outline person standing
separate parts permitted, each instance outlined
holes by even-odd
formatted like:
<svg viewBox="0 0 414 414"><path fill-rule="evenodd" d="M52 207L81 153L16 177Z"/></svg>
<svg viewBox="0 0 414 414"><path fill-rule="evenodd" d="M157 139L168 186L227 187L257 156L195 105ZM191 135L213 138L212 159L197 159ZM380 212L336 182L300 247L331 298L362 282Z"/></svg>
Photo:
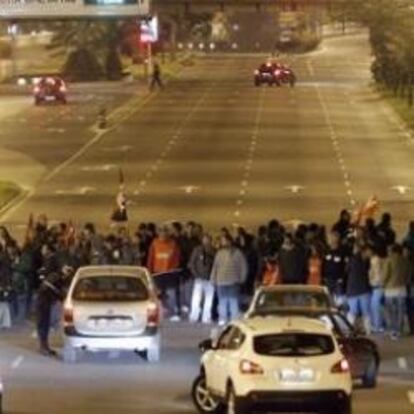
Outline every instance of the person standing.
<svg viewBox="0 0 414 414"><path fill-rule="evenodd" d="M385 276L386 254L379 249L372 247L370 250L370 260L369 279L372 293L371 296L370 308L371 314L371 324L373 333L380 333L384 331L384 308L383 304L384 300L384 282Z"/></svg>
<svg viewBox="0 0 414 414"><path fill-rule="evenodd" d="M340 237L339 233L333 231L329 234L328 241L328 246L323 258L322 275L323 284L327 287L335 302L339 306L345 303L346 283L346 272L345 272L347 260L344 249L340 244Z"/></svg>
<svg viewBox="0 0 414 414"><path fill-rule="evenodd" d="M149 251L147 262L147 267L154 277L155 282L162 295L164 306L170 313L170 320L177 321L181 319L180 275L182 271L181 266L181 253L178 244L170 235L169 229L165 226L160 229L158 236L152 242ZM174 298L174 301L171 300L171 293Z"/></svg>
<svg viewBox="0 0 414 414"><path fill-rule="evenodd" d="M366 334L371 333L370 316L370 299L371 289L368 276L370 263L367 248L356 244L354 247L353 255L350 257L348 265L348 276L346 292L349 309L348 317L351 323L355 324L357 318L361 316Z"/></svg>
<svg viewBox="0 0 414 414"><path fill-rule="evenodd" d="M240 286L246 281L248 270L246 259L240 249L235 246L233 240L229 234L223 234L221 238L221 247L216 254L211 274L211 281L217 287L218 301L219 325L223 325L229 320L237 318L239 314L239 304Z"/></svg>
<svg viewBox="0 0 414 414"><path fill-rule="evenodd" d="M396 340L401 336L403 332L405 311L405 305L407 294L406 290L410 272L410 264L409 259L402 254L402 248L400 244L395 244L389 248L390 252L386 264L384 283L385 303L386 311L389 321L389 327L391 339Z"/></svg>
<svg viewBox="0 0 414 414"><path fill-rule="evenodd" d="M307 279L307 274L308 270L307 265L307 254L306 250L302 244L294 241L292 234L286 234L278 256L281 279L283 284L305 284Z"/></svg>
<svg viewBox="0 0 414 414"><path fill-rule="evenodd" d="M215 290L213 285L210 280L211 272L213 265L216 252L213 246L211 235L204 234L202 238L201 244L195 247L191 255L188 266L194 281L191 304L190 319L191 322L198 322L200 317L201 309L202 311L202 322L207 324L211 322L212 312L212 308Z"/></svg>
<svg viewBox="0 0 414 414"><path fill-rule="evenodd" d="M320 286L322 282L322 271L323 261L320 253L315 245L310 245L310 256L308 260L308 272L307 285L313 285Z"/></svg>
<svg viewBox="0 0 414 414"><path fill-rule="evenodd" d="M58 301L63 300L62 283L62 277L57 272L53 272L44 276L44 277L38 291L36 307L36 313L37 319L36 323L38 340L39 340L39 351L42 355L49 356L55 356L56 352L49 347L49 334L51 326L52 312L53 307Z"/></svg>

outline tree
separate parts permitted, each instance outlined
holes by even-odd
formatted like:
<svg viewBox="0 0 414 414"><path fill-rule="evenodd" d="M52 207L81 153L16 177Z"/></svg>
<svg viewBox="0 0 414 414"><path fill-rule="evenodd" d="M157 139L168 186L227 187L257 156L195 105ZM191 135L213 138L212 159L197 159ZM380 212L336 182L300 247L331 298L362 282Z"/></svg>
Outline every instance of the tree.
<svg viewBox="0 0 414 414"><path fill-rule="evenodd" d="M122 65L118 53L119 36L121 23L114 20L84 20L82 21L66 21L55 23L53 28L54 34L50 47L55 50L55 54L65 54L67 57L64 67L64 71L70 77L79 80L92 80L90 76L96 76L98 80L105 73L109 79L119 79L122 74ZM76 66L77 61L85 71L80 71ZM90 71L87 70L87 65L90 65ZM105 62L103 66L101 62Z"/></svg>

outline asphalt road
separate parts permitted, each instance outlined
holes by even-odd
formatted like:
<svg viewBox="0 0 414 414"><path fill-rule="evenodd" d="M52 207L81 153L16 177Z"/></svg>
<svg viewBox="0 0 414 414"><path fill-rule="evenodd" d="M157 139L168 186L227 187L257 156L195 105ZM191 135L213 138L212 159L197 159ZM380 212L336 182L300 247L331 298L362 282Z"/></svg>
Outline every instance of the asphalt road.
<svg viewBox="0 0 414 414"><path fill-rule="evenodd" d="M148 95L142 89L133 99L133 86L111 87L104 85L73 88L70 105L63 107L52 105L38 108L31 105L29 98L15 98L13 111L1 96L0 171L2 178L25 182L29 195L1 218L14 231L23 232L29 214L45 212L51 221L71 219L78 223L93 220L103 228L107 227L117 188L118 166L124 169L130 201L129 214L133 223L143 220L165 221L194 219L215 230L223 225L242 224L252 228L275 217L284 221L309 220L331 223L341 207L350 207L374 194L381 200L381 209L393 212L399 229L404 227L413 210L412 173L413 139L393 113L369 87L369 51L364 35L327 40L320 51L293 59L292 64L300 80L296 88L255 88L252 81L253 71L262 58L256 56L212 55L201 58L194 67L188 68L164 90ZM89 357L74 366L65 366L58 360L49 360L35 354L36 346L29 327L1 334L0 369L6 383L6 407L9 414L122 414L126 413L185 414L194 412L189 397L190 384L197 370L198 354L195 345L208 332L181 324L165 330L165 350L162 363L151 366L131 356L117 358ZM380 340L384 359L379 387L374 391L355 390L355 413L412 413L414 409L414 363L411 340L396 344ZM103 104L114 108L125 102L110 118L110 128L103 132L93 128L98 109Z"/></svg>
<svg viewBox="0 0 414 414"><path fill-rule="evenodd" d="M1 147L22 153L43 167L44 171L29 198L2 217L8 225L23 227L30 212L46 212L51 220L71 219L79 223L93 219L103 226L108 225L117 189L118 166L124 169L129 194L131 223L141 220L165 221L195 219L216 230L223 225L240 224L254 227L275 217L284 221L313 220L329 223L335 219L340 208L354 206L374 194L380 199L382 209L394 213L397 225L402 229L411 217L413 198L411 168L414 151L414 140L386 104L382 102L369 86L370 55L366 39L363 34L327 40L321 50L308 55L289 59L299 78L297 88L255 88L252 83L253 70L264 57L235 55L211 55L200 59L194 67L188 68L163 91L136 98L119 109L111 119L109 130L104 133L91 130L105 87L91 92L76 91L69 107L28 107L22 115L8 117L2 124Z"/></svg>
<svg viewBox="0 0 414 414"><path fill-rule="evenodd" d="M195 414L190 397L191 382L197 373L199 356L196 344L210 335L210 328L181 323L165 326L163 333L163 350L161 363L151 365L130 354L85 354L76 365L66 365L59 359L50 359L36 354L35 339L31 337L32 330L27 326L8 333L3 332L0 353L0 369L5 385L5 402L6 414L145 414ZM408 414L413 412L414 406L410 403L414 390L414 359L412 355L412 339L406 339L401 343L396 344L386 339L379 339L383 358L379 386L374 390L358 389L358 383L354 393L354 414L365 414L369 413L388 414L393 413ZM54 341L56 346L61 345L57 334Z"/></svg>

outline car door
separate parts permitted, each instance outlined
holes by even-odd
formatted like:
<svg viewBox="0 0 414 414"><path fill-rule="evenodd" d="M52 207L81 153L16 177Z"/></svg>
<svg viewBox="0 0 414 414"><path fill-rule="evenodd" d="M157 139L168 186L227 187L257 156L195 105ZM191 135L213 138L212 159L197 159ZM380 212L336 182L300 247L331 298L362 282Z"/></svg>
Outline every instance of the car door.
<svg viewBox="0 0 414 414"><path fill-rule="evenodd" d="M226 391L227 381L231 374L238 367L239 361L239 350L244 341L245 335L238 326L229 326L229 329L224 332L219 339L217 346L214 365L215 373L214 386L218 393L224 396Z"/></svg>
<svg viewBox="0 0 414 414"><path fill-rule="evenodd" d="M366 347L365 338L358 335L353 327L349 322L345 316L339 313L332 314L332 319L335 326L335 331L338 341L341 346L342 350L350 365L352 377L357 378L361 377L365 372L366 366L372 356L370 352Z"/></svg>
<svg viewBox="0 0 414 414"><path fill-rule="evenodd" d="M206 367L207 379L208 386L214 391L212 392L222 395L222 391L220 385L222 382L221 375L224 375L223 365L225 364L225 360L227 351L227 344L228 344L234 329L234 325L229 325L222 331L217 340L213 350L209 357L209 361Z"/></svg>

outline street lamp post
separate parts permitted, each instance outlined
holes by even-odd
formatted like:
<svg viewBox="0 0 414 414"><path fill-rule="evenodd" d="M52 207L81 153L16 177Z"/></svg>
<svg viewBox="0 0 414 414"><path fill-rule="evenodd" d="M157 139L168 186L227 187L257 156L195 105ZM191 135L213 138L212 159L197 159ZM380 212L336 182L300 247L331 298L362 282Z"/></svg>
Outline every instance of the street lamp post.
<svg viewBox="0 0 414 414"><path fill-rule="evenodd" d="M10 37L11 43L11 49L12 71L12 78L14 79L17 75L17 41L16 34L17 36L18 27L16 23L15 22L11 22L8 26L7 30Z"/></svg>

